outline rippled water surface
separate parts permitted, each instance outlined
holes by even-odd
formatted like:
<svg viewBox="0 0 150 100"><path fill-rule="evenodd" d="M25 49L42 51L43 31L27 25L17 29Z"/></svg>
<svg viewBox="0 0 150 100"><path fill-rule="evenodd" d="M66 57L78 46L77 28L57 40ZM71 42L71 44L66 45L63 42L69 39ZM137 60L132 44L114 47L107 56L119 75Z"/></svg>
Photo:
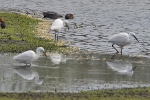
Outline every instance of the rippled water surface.
<svg viewBox="0 0 150 100"><path fill-rule="evenodd" d="M0 0L0 10L2 11L6 10L7 11L24 12L24 13L28 12L32 14L37 13L36 17L43 18L42 12L47 11L54 11L65 16L66 13L70 13L74 14L75 18L73 20L69 20L71 27L68 33L61 29L61 33L59 35L61 40L65 40L74 42L69 45L77 46L84 50L89 50L95 52L100 52L101 54L97 53L85 54L68 55L64 54L52 54L47 58L42 57L37 61L33 63L31 67L20 67L24 65L17 64L12 61L12 55L6 54L0 56L0 74L1 79L0 86L0 91L4 92L25 91L44 91L77 92L83 90L87 90L109 88L135 87L140 86L149 86L149 74L150 68L149 64L150 38L150 17L149 19L150 13L150 1L148 0L82 0L21 0ZM111 60L112 55L115 51L107 41L109 36L121 32L131 32L131 31L136 33L136 35L140 42L138 44L136 40L129 46L128 46L123 49L123 54L127 56L123 56L123 60L120 60L120 56L118 55ZM25 73L25 76L20 74ZM42 81L43 76L44 80ZM132 69L134 69L132 73Z"/></svg>
<svg viewBox="0 0 150 100"><path fill-rule="evenodd" d="M72 28L71 28L69 32L64 32L67 34L61 33L59 34L62 40L64 39L69 41L73 41L75 46L79 46L82 49L87 49L98 52L107 53L112 53L115 51L111 48L111 44L107 42L108 37L114 34L121 32L135 32L140 42L141 43L137 43L134 39L133 45L129 46L124 49L125 54L131 54L135 55L140 54L146 54L146 52L150 49L149 45L149 41L150 35L149 35L150 18L149 20L150 12L149 14L150 9L149 5L150 1L148 0L118 0L116 1L110 0L59 0L22 0L0 0L3 3L0 3L0 9L2 10L6 10L22 12L36 13L38 18L39 17L43 18L42 12L47 11L54 11L65 16L66 13L70 13L74 14L75 18L73 20L69 20ZM74 27L75 23L78 26ZM130 48L135 48L133 49Z"/></svg>
<svg viewBox="0 0 150 100"><path fill-rule="evenodd" d="M150 81L149 76L150 67L149 58L139 57L131 57L125 56L121 61L120 59L120 55L116 55L112 60L112 55L105 55L92 53L88 54L70 54L54 53L50 53L46 59L46 57L42 57L37 61L32 63L30 67L13 61L12 58L15 55L9 54L1 54L0 57L0 91L3 92L19 92L32 91L36 92L43 91L48 92L46 91L57 92L78 92L84 90L94 90L103 89L122 88L141 87L146 86L150 86L149 81Z"/></svg>

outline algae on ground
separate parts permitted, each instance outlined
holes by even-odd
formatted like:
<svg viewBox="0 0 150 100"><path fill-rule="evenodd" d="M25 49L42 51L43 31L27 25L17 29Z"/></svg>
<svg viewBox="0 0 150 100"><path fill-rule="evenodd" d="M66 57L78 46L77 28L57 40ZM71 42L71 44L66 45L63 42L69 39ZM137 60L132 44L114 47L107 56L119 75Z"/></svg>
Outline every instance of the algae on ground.
<svg viewBox="0 0 150 100"><path fill-rule="evenodd" d="M60 93L44 92L34 93L30 92L22 93L0 93L0 99L3 100L149 100L150 96L150 89L148 88L135 88L131 89L131 88L129 89L125 89L103 90L90 91L75 93Z"/></svg>
<svg viewBox="0 0 150 100"><path fill-rule="evenodd" d="M36 18L30 17L28 15L16 13L8 12L1 12L0 14L0 18L1 18L5 21L6 25L6 27L5 29L1 29L0 27L0 52L18 52L16 53L22 52L26 50L34 50L38 47L41 46L45 48L45 49L50 51L59 50L64 47L64 44L59 42L56 43L53 39L46 38L44 37L45 35L50 36L50 34L45 34L45 31L48 31L42 28L40 23L44 22L45 21ZM39 33L40 32L42 33Z"/></svg>

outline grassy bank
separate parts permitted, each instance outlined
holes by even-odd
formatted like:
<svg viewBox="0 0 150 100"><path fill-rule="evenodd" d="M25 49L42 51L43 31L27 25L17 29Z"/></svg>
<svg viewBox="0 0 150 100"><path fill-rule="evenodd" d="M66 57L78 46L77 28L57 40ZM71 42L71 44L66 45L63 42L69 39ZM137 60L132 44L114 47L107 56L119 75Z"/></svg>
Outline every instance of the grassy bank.
<svg viewBox="0 0 150 100"><path fill-rule="evenodd" d="M27 93L0 93L0 100L149 100L150 96L150 89L148 88L136 88L134 89L127 89L111 90L106 90L92 91L76 93L29 93L31 92Z"/></svg>
<svg viewBox="0 0 150 100"><path fill-rule="evenodd" d="M52 39L50 39L50 34L48 33L49 29L48 31L50 25L49 21L46 21L39 19L27 16L27 15L20 14L16 13L6 12L1 12L0 14L0 18L1 18L5 21L6 25L6 29L1 29L0 27L0 52L20 52L31 49L34 50L38 47L41 46L45 48L47 50L53 51L56 50L61 50L64 46L65 45L61 42L57 42L57 43ZM43 25L46 23L47 23L47 25ZM45 29L46 28L48 29Z"/></svg>

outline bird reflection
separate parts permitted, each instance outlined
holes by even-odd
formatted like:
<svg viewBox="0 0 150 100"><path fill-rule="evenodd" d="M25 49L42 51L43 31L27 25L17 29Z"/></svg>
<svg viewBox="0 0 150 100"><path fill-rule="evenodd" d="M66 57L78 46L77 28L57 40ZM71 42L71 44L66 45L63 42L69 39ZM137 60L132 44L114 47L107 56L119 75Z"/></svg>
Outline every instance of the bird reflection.
<svg viewBox="0 0 150 100"><path fill-rule="evenodd" d="M51 61L55 64L60 64L62 62L66 62L66 56L61 53L56 52L54 53L50 53L50 57Z"/></svg>
<svg viewBox="0 0 150 100"><path fill-rule="evenodd" d="M41 85L43 82L44 76L40 81L38 72L33 70L28 66L20 66L18 67L13 69L13 71L19 75L20 76L27 80L33 80L35 77L35 83L39 85Z"/></svg>
<svg viewBox="0 0 150 100"><path fill-rule="evenodd" d="M119 72L120 74L124 74L133 75L134 71L137 66L133 68L131 63L122 61L115 61L111 62L106 62L109 68L110 68L115 71Z"/></svg>

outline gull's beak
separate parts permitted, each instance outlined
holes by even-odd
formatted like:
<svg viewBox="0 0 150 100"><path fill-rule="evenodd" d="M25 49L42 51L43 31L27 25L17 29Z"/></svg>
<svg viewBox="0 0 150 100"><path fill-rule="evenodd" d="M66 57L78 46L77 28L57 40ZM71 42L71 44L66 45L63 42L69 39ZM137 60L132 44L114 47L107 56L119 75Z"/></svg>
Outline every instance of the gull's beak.
<svg viewBox="0 0 150 100"><path fill-rule="evenodd" d="M134 35L132 36L139 42L136 36Z"/></svg>

